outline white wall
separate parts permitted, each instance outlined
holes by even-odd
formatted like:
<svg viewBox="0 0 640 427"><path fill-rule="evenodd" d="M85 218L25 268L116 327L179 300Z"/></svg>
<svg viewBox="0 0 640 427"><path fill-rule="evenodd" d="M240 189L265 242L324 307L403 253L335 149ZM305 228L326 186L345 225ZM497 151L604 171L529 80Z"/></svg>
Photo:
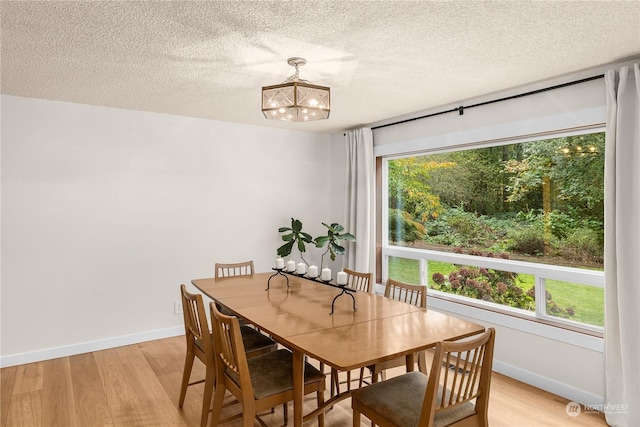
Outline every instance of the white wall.
<svg viewBox="0 0 640 427"><path fill-rule="evenodd" d="M496 340L494 356L494 371L574 401L587 405L598 405L604 403L605 382L605 364L602 339L520 319L471 307L432 298L427 300L429 307L445 313L496 329Z"/></svg>
<svg viewBox="0 0 640 427"><path fill-rule="evenodd" d="M231 262L254 258L258 272L271 269L280 241L277 227L289 225L291 216L301 219L312 235L325 234L321 222L332 221L334 195L331 190L332 148L331 136L166 115L6 96L2 96L2 171L1 365L6 366L182 333L182 317L173 314L174 301L179 301L179 285L195 278L212 276L214 261Z"/></svg>

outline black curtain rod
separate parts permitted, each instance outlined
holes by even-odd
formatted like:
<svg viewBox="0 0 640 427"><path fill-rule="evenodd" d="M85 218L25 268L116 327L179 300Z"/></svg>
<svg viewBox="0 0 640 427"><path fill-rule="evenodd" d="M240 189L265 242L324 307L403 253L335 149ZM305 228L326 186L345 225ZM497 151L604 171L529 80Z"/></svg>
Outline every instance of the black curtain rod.
<svg viewBox="0 0 640 427"><path fill-rule="evenodd" d="M447 110L395 122L382 125L370 128L373 130L426 118L432 117L453 112L459 112L459 115L463 115L465 110L471 108L519 98L544 92L553 90L578 84L599 79L604 77L604 74L598 75L578 80L549 87L511 96L474 104L467 106L461 106Z"/></svg>

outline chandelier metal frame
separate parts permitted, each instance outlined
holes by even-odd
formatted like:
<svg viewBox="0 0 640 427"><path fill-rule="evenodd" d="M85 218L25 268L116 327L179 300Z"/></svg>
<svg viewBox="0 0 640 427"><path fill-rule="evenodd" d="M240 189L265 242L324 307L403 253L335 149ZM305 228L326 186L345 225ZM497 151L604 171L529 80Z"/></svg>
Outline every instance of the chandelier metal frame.
<svg viewBox="0 0 640 427"><path fill-rule="evenodd" d="M287 78L283 83L262 87L262 111L266 119L301 122L328 119L330 112L330 88L313 84L299 77L299 67L306 65L306 59L298 57L288 58L287 63L295 68L295 73Z"/></svg>

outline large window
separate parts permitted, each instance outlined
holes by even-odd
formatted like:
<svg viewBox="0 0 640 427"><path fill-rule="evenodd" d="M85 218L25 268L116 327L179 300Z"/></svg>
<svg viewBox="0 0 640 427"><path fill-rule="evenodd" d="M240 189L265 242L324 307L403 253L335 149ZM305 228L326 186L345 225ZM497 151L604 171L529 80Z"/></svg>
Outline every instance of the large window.
<svg viewBox="0 0 640 427"><path fill-rule="evenodd" d="M597 132L508 144L384 159L383 191L386 232L383 241L383 276L427 285L431 295L583 330L601 331L604 320L603 256L604 228L604 132Z"/></svg>

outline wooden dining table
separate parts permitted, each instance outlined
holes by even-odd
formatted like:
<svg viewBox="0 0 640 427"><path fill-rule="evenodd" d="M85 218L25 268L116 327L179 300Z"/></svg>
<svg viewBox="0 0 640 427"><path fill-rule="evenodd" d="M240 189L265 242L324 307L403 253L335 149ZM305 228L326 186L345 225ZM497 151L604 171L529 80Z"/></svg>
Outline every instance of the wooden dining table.
<svg viewBox="0 0 640 427"><path fill-rule="evenodd" d="M230 278L205 278L192 280L192 284L204 294L259 328L293 353L294 426L301 427L304 420L314 417L325 408L348 396L348 391L326 401L324 405L303 417L303 395L304 359L305 355L312 357L339 371L347 371L403 356L406 357L408 371L414 368L414 354L418 351L432 347L440 341L461 339L482 332L484 327L446 314L365 292L352 292L353 299L346 294L341 295L342 289L302 277L277 272Z"/></svg>

